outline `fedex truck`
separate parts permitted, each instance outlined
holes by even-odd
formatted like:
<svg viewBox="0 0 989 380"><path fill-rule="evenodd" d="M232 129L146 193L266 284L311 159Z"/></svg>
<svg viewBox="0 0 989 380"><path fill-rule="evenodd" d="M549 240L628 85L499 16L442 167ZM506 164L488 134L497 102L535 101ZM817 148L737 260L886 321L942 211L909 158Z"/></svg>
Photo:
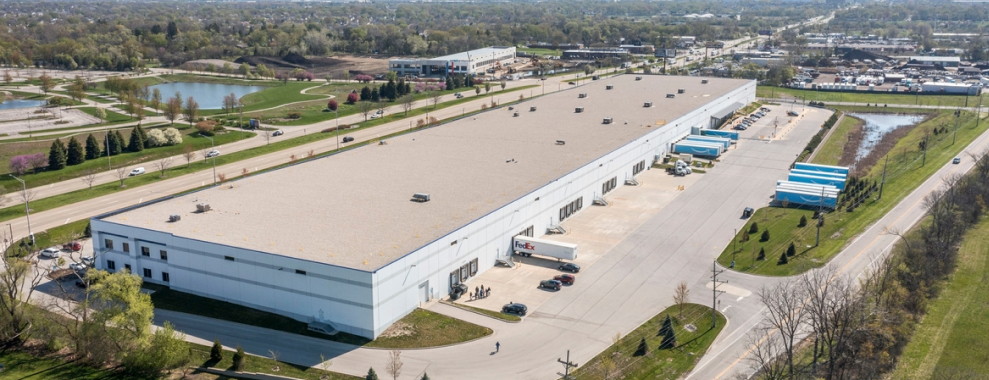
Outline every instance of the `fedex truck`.
<svg viewBox="0 0 989 380"><path fill-rule="evenodd" d="M572 244L529 237L520 235L513 238L513 252L518 255L525 256L537 255L568 260L574 260L577 256L577 245Z"/></svg>

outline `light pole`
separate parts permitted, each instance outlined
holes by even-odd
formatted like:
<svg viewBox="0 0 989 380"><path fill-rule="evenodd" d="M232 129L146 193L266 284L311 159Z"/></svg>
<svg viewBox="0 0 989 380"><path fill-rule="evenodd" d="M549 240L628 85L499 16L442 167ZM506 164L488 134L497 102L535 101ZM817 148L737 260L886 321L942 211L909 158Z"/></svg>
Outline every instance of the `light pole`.
<svg viewBox="0 0 989 380"><path fill-rule="evenodd" d="M108 170L112 170L112 165L110 156L111 156L108 142L109 140L109 133L110 133L108 128L105 128L105 144L104 149L106 154L108 158Z"/></svg>
<svg viewBox="0 0 989 380"><path fill-rule="evenodd" d="M28 232L32 247L35 243L35 239L33 233L31 229L30 215L29 198L26 189L26 185L25 181L17 177L10 173L10 176L22 184L22 193L25 203L25 209L27 224ZM10 237L13 239L13 236Z"/></svg>
<svg viewBox="0 0 989 380"><path fill-rule="evenodd" d="M212 164L213 178L214 186L217 183L215 165L215 156L211 157L210 157ZM215 146L213 138L204 134L200 133L201 136L205 137L211 141L211 148L215 148ZM211 149L211 153L212 151L214 149Z"/></svg>
<svg viewBox="0 0 989 380"><path fill-rule="evenodd" d="M339 128L338 111L334 109L335 117L335 122L336 126L335 127L335 131L337 146L337 150L341 149L340 148Z"/></svg>

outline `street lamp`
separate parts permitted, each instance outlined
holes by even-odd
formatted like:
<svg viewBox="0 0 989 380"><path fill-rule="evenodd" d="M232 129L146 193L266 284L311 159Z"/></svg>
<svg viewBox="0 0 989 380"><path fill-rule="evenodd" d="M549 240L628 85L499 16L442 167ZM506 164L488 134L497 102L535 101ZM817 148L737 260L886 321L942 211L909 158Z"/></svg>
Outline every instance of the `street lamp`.
<svg viewBox="0 0 989 380"><path fill-rule="evenodd" d="M10 177L11 177L18 181L22 184L23 197L25 202L25 209L27 224L28 231L32 247L35 243L35 238L31 229L29 200L28 195L26 189L26 185L25 181L17 177L10 173ZM13 237L11 235L11 240Z"/></svg>
<svg viewBox="0 0 989 380"><path fill-rule="evenodd" d="M213 176L214 186L217 183L215 165L215 156L211 157L208 157L211 159L212 165ZM205 137L211 141L211 148L216 148L215 147L215 146L213 138L204 134L200 133L201 137Z"/></svg>
<svg viewBox="0 0 989 380"><path fill-rule="evenodd" d="M339 127L338 110L334 110L335 118L335 125L336 123L335 130L336 140L337 144L337 148L335 149L339 150L340 148Z"/></svg>
<svg viewBox="0 0 989 380"><path fill-rule="evenodd" d="M110 156L111 156L108 142L109 140L109 133L110 133L108 128L109 127L105 128L105 144L104 149L106 154L108 158L108 170L112 170L112 165Z"/></svg>

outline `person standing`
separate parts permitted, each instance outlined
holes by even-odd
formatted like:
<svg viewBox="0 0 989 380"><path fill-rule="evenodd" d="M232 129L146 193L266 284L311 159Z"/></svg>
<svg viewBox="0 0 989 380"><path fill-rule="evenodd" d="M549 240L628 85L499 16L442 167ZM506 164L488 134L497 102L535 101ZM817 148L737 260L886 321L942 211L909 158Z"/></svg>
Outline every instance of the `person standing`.
<svg viewBox="0 0 989 380"><path fill-rule="evenodd" d="M496 349L496 352L499 352L500 350L500 342L497 342L497 340L495 345Z"/></svg>

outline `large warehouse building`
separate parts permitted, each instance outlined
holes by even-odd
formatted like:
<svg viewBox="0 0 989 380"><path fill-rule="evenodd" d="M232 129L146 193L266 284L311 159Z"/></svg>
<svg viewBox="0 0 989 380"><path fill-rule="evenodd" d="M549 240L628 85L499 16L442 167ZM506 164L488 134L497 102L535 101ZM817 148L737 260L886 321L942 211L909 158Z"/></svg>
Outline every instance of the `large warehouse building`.
<svg viewBox="0 0 989 380"><path fill-rule="evenodd" d="M452 286L488 270L511 255L512 237L519 234L542 235L610 191L629 182L670 149L672 143L689 134L692 127L708 127L711 117L755 100L755 81L713 78L623 75L595 81L508 107L500 107L438 126L285 168L236 180L203 190L157 200L93 218L92 227L98 267L111 271L129 270L149 282L167 285L174 289L274 312L304 321L328 324L341 331L373 338L422 303L448 294Z"/></svg>
<svg viewBox="0 0 989 380"><path fill-rule="evenodd" d="M455 74L478 75L484 75L488 69L498 69L504 66L514 63L516 56L516 48L512 46L493 46L485 48L478 49L432 58L405 58L389 60L389 70L395 72L400 76L431 77L444 77Z"/></svg>

